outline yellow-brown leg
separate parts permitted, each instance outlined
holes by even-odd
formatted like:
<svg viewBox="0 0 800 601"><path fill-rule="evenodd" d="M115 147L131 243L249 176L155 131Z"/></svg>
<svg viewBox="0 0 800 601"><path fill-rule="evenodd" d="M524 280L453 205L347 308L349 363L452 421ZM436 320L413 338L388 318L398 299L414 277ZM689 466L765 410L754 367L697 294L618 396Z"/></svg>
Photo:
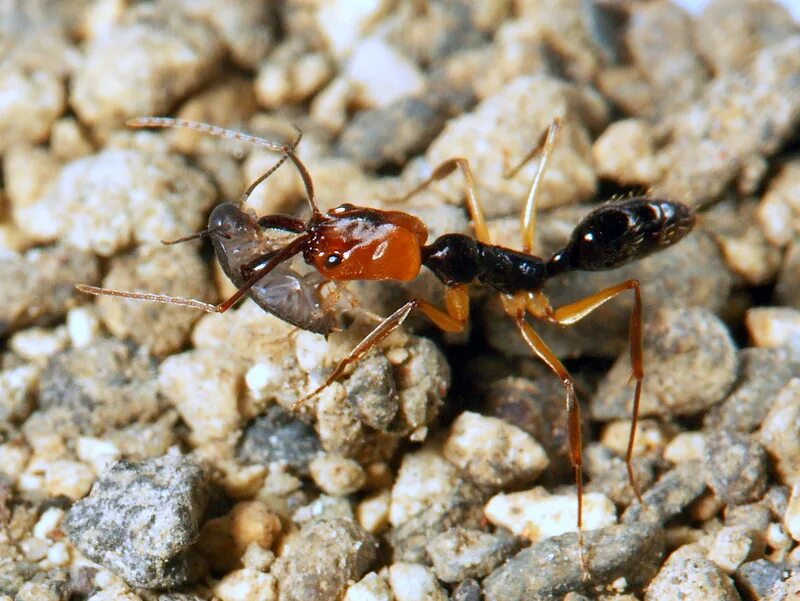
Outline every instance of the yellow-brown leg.
<svg viewBox="0 0 800 601"><path fill-rule="evenodd" d="M581 414L573 378L565 367L543 340L527 322L525 316L525 306L526 302L525 293L520 293L514 297L503 297L505 311L513 318L524 339L533 352L562 380L566 393L566 405L568 420L568 434L570 455L574 468L578 502L577 513L577 521L579 554L585 579L589 577L589 572L585 549L582 527L583 491L582 443L581 428Z"/></svg>
<svg viewBox="0 0 800 601"><path fill-rule="evenodd" d="M346 358L342 360L328 377L323 384L310 393L294 403L292 409L297 410L304 402L320 393L342 375L348 366L359 361L362 357L396 330L407 318L414 309L419 310L423 313L439 328L447 332L459 332L463 330L469 320L469 300L468 289L466 284L447 288L445 292L445 311L421 299L414 299L407 302L379 324L353 348Z"/></svg>
<svg viewBox="0 0 800 601"><path fill-rule="evenodd" d="M554 310L550 310L544 315L535 316L562 325L571 325L581 320L599 307L620 294L628 290L632 290L634 294L634 304L630 320L629 333L630 358L632 370L632 377L635 381L635 386L631 419L631 425L626 455L626 464L630 483L638 500L642 503L642 498L634 477L632 465L632 456L638 419L641 393L644 374L642 330L643 314L639 280L631 279L603 290L578 301Z"/></svg>
<svg viewBox="0 0 800 601"><path fill-rule="evenodd" d="M467 207L470 214L477 239L481 242L489 244L491 240L483 213L475 192L475 180L468 160L462 157L456 157L443 162L435 168L430 176L402 198L403 202L423 190L436 181L442 180L451 174L458 168L462 170L466 183L466 195Z"/></svg>
<svg viewBox="0 0 800 601"><path fill-rule="evenodd" d="M504 175L508 178L512 177L529 161L540 152L542 157L530 186L526 201L521 216L521 229L523 244L523 252L531 253L535 240L536 214L536 202L545 170L554 149L556 139L561 127L561 120L557 117L544 133L537 144L515 167L507 171Z"/></svg>

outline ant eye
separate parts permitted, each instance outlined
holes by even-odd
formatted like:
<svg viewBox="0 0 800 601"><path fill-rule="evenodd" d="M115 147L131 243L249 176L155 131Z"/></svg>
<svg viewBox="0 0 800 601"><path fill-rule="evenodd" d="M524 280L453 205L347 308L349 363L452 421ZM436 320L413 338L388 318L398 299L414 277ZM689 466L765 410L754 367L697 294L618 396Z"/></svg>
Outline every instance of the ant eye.
<svg viewBox="0 0 800 601"><path fill-rule="evenodd" d="M325 262L326 267L336 267L341 263L342 259L342 255L338 253L332 253L326 257Z"/></svg>

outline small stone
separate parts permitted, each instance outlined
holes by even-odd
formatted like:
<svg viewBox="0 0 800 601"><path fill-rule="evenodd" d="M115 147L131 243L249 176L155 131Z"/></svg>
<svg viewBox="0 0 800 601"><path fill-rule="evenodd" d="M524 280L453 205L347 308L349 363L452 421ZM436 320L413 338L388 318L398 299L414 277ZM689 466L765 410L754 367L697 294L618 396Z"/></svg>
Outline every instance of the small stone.
<svg viewBox="0 0 800 601"><path fill-rule="evenodd" d="M783 524L787 531L792 537L796 541L800 542L800 486L795 485L792 489L788 504L783 517Z"/></svg>
<svg viewBox="0 0 800 601"><path fill-rule="evenodd" d="M458 583L453 590L451 596L451 601L481 601L483 596L481 585L476 580L468 578Z"/></svg>
<svg viewBox="0 0 800 601"><path fill-rule="evenodd" d="M647 583L657 571L663 554L664 544L663 534L655 525L641 523L633 525L614 526L584 533L585 554L592 580L585 579L580 560L577 533L572 533L554 537L524 549L500 566L482 582L486 601L522 601L532 599L544 601L561 601L567 591L577 591L593 595L593 582L611 582L621 577L625 578L629 586L634 589Z"/></svg>
<svg viewBox="0 0 800 601"><path fill-rule="evenodd" d="M0 445L0 473L12 480L19 478L23 473L30 458L31 454L30 448L22 441L10 441Z"/></svg>
<svg viewBox="0 0 800 601"><path fill-rule="evenodd" d="M422 91L425 85L425 79L416 65L399 51L380 38L370 37L357 43L345 67L345 76L355 87L357 99L361 105L368 107L385 107L399 98L416 94Z"/></svg>
<svg viewBox="0 0 800 601"><path fill-rule="evenodd" d="M83 157L92 153L94 149L85 132L82 131L76 119L69 117L65 117L54 123L51 133L50 142L50 147L54 155L63 161L68 161Z"/></svg>
<svg viewBox="0 0 800 601"><path fill-rule="evenodd" d="M76 453L79 459L90 465L95 473L99 475L121 458L121 452L117 446L111 441L103 439L83 436L77 439Z"/></svg>
<svg viewBox="0 0 800 601"><path fill-rule="evenodd" d="M32 532L34 536L40 539L45 540L49 538L58 539L61 535L60 527L65 514L64 510L56 507L51 507L43 512L33 528Z"/></svg>
<svg viewBox="0 0 800 601"><path fill-rule="evenodd" d="M209 302L213 300L214 294L207 268L197 255L196 249L192 245L184 244L175 246L162 246L143 249L135 254L112 259L111 268L102 283L103 287L121 290L146 291ZM103 323L114 336L121 339L130 338L143 346L147 346L155 356L161 357L181 350L187 343L194 323L200 318L200 312L177 306L157 305L139 300L103 296L98 299L97 304Z"/></svg>
<svg viewBox="0 0 800 601"><path fill-rule="evenodd" d="M207 496L205 475L199 466L181 457L166 456L140 463L120 462L107 471L94 487L91 495L72 506L64 527L73 543L86 557L120 574L131 585L148 588L173 587L187 582L198 576L199 565L190 547L198 537L200 520L205 509Z"/></svg>
<svg viewBox="0 0 800 601"><path fill-rule="evenodd" d="M505 527L515 534L536 542L565 533L575 531L577 527L577 495L573 494L552 495L540 486L523 492L496 495L490 499L484 510L486 517L492 524ZM588 531L605 527L617 523L616 510L613 503L604 495L597 493L584 493L583 498L583 530Z"/></svg>
<svg viewBox="0 0 800 601"><path fill-rule="evenodd" d="M99 278L99 270L96 258L89 253L65 246L32 249L23 255L13 255L0 260L0 282L15 282L14 286L1 286L0 291L0 335L5 335L22 327L42 322L50 322L62 316L81 294L73 287L76 282L95 284Z"/></svg>
<svg viewBox="0 0 800 601"><path fill-rule="evenodd" d="M697 413L722 400L735 383L737 366L736 347L725 325L712 313L706 309L664 308L652 317L644 329L644 363L648 366L646 376L647 384L642 390L640 415L687 415ZM600 384L592 407L593 417L604 420L625 417L631 392L627 385L630 374L629 357L622 356Z"/></svg>
<svg viewBox="0 0 800 601"><path fill-rule="evenodd" d="M166 152L131 148L107 148L101 152L69 163L61 170L52 186L32 205L14 210L15 221L31 236L40 242L61 239L79 249L108 257L134 242L157 244L162 240L173 240L204 228L204 215L214 202L215 193L211 183L205 175L188 165L184 159Z"/></svg>
<svg viewBox="0 0 800 601"><path fill-rule="evenodd" d="M681 432L672 439L664 450L663 457L668 461L674 464L703 459L706 453L705 448L706 444L705 435L700 432Z"/></svg>
<svg viewBox="0 0 800 601"><path fill-rule="evenodd" d="M740 367L736 385L723 403L711 409L704 419L704 426L711 430L732 430L746 432L753 431L761 425L779 393L792 377L800 377L800 360L791 356L787 349L751 348L742 349L738 352Z"/></svg>
<svg viewBox="0 0 800 601"><path fill-rule="evenodd" d="M546 208L576 203L591 196L596 189L596 177L593 171L589 135L580 119L582 96L578 89L560 80L548 77L519 77L477 106L475 110L451 120L426 152L426 160L431 169L454 156L463 156L468 160L475 177L476 194L479 198L492 199L484 208L488 217L516 214L521 208L538 165L538 160L529 161L513 178L505 178L504 154L512 164L526 156L556 116L561 117L563 126L548 168L544 174L538 200L539 207ZM450 177L432 187L454 204L460 204L464 196L464 185L460 177ZM497 152L496 148L503 148L504 152Z"/></svg>
<svg viewBox="0 0 800 601"><path fill-rule="evenodd" d="M800 160L790 160L783 165L778 173L771 181L759 205L757 212L758 222L767 239L773 244L780 247L787 246L800 231L800 204L798 190L800 190Z"/></svg>
<svg viewBox="0 0 800 601"><path fill-rule="evenodd" d="M741 601L730 578L723 573L714 563L705 558L701 551L693 545L686 545L671 554L667 561L649 585L645 597L645 601L657 601L670 598L679 590L682 597L687 601Z"/></svg>
<svg viewBox="0 0 800 601"><path fill-rule="evenodd" d="M255 543L251 543L247 548L241 559L242 563L245 568L259 571L266 572L275 560L275 554L271 551L264 549Z"/></svg>
<svg viewBox="0 0 800 601"><path fill-rule="evenodd" d="M393 601L392 593L387 583L379 575L374 572L370 572L359 581L349 586L344 597L344 601Z"/></svg>
<svg viewBox="0 0 800 601"><path fill-rule="evenodd" d="M157 391L155 367L146 350L109 338L101 338L89 346L79 349L68 350L51 357L41 377L39 387L39 410L23 426L29 436L37 432L61 432L69 436L80 434L96 436L116 427L124 426L135 420L149 420L156 416L163 407Z"/></svg>
<svg viewBox="0 0 800 601"><path fill-rule="evenodd" d="M359 523L363 528L372 534L379 534L389 523L389 511L391 499L391 491L387 489L366 498L357 505L356 514Z"/></svg>
<svg viewBox="0 0 800 601"><path fill-rule="evenodd" d="M776 285L775 292L776 299L780 302L796 309L800 309L800 241L795 241L790 244L784 256L783 264L779 273Z"/></svg>
<svg viewBox="0 0 800 601"><path fill-rule="evenodd" d="M635 499L635 493L631 485L627 467L624 458L612 455L598 466L593 465L594 461L590 454L593 450L592 445L584 449L585 457L586 472L591 478L584 490L588 493L602 493L618 506L629 506ZM632 464L634 479L637 490L641 493L649 489L655 479L654 469L656 463L653 457L633 457ZM600 448L608 452L604 447Z"/></svg>
<svg viewBox="0 0 800 601"><path fill-rule="evenodd" d="M648 185L660 178L661 169L654 157L654 133L652 127L645 121L637 119L626 119L611 124L595 142L592 151L599 175L626 185L636 184Z"/></svg>
<svg viewBox="0 0 800 601"><path fill-rule="evenodd" d="M309 464L322 450L319 440L313 429L277 406L270 406L264 415L255 419L246 427L238 453L239 457L246 461L267 464L283 464L302 475L308 474Z"/></svg>
<svg viewBox="0 0 800 601"><path fill-rule="evenodd" d="M748 331L755 345L762 348L788 347L793 353L800 354L800 310L784 307L755 307L748 310L745 319Z"/></svg>
<svg viewBox="0 0 800 601"><path fill-rule="evenodd" d="M0 93L2 100L0 107L0 151L5 151L11 144L23 142L35 144L45 142L49 135L52 126L65 109L65 93L64 84L56 73L39 70L32 71L21 66L6 63L0 77Z"/></svg>
<svg viewBox="0 0 800 601"><path fill-rule="evenodd" d="M179 13L157 15L154 8L148 15L146 10L140 12L140 20L126 19L116 27L112 27L89 42L85 50L85 59L71 80L70 104L83 122L95 126L109 128L124 119L138 116L163 114L188 92L210 78L223 54L221 44L210 28L196 19L188 19Z"/></svg>
<svg viewBox="0 0 800 601"><path fill-rule="evenodd" d="M278 580L281 601L326 601L343 595L349 581L361 579L375 560L377 543L370 535L353 522L341 519L311 521L305 524L284 554L276 559L271 572ZM309 572L309 566L314 566L313 571Z"/></svg>
<svg viewBox="0 0 800 601"><path fill-rule="evenodd" d="M330 453L319 456L309 464L310 474L316 484L327 494L335 496L344 496L354 493L362 487L366 479L364 471L357 462L334 453Z"/></svg>
<svg viewBox="0 0 800 601"><path fill-rule="evenodd" d="M16 333L9 341L9 345L14 352L23 358L32 361L41 361L65 349L68 343L66 328L47 329L33 327Z"/></svg>
<svg viewBox="0 0 800 601"><path fill-rule="evenodd" d="M95 473L90 467L83 463L69 460L60 460L51 462L46 465L44 482L47 492L54 496L63 495L75 501L84 497L89 491L95 481Z"/></svg>
<svg viewBox="0 0 800 601"><path fill-rule="evenodd" d="M320 5L315 14L316 24L326 41L332 53L339 59L351 53L358 40L371 30L391 8L391 3L387 0L370 0L354 5L346 0L333 0Z"/></svg>
<svg viewBox="0 0 800 601"><path fill-rule="evenodd" d="M223 439L238 429L241 417L239 410L238 399L243 369L237 362L212 351L203 348L167 357L159 367L158 383L161 394L172 402L199 441L209 441L215 439Z"/></svg>
<svg viewBox="0 0 800 601"><path fill-rule="evenodd" d="M458 469L440 455L432 445L404 455L392 492L389 519L392 528L387 535L393 546L394 560L421 563L427 561L425 547L432 537L453 527L478 528L484 519L482 509L487 497L487 491L460 476Z"/></svg>
<svg viewBox="0 0 800 601"><path fill-rule="evenodd" d="M34 408L34 398L35 388L42 370L34 365L23 364L16 367L0 371L0 422L15 422L22 421L28 417Z"/></svg>
<svg viewBox="0 0 800 601"><path fill-rule="evenodd" d="M271 548L282 530L280 518L259 501L243 501L235 505L230 514L232 535L237 555L241 557L251 544L255 544L264 549Z"/></svg>
<svg viewBox="0 0 800 601"><path fill-rule="evenodd" d="M425 548L431 559L436 577L444 582L455 583L470 577L482 578L488 575L518 548L519 542L500 529L496 535L481 531L456 527L443 532L432 539Z"/></svg>
<svg viewBox="0 0 800 601"><path fill-rule="evenodd" d="M736 505L755 501L762 497L766 489L767 469L766 454L760 444L751 437L745 434L726 431L710 432L706 438L705 470L707 484L722 501L730 505Z"/></svg>
<svg viewBox="0 0 800 601"><path fill-rule="evenodd" d="M217 583L212 589L215 595L223 601L273 601L277 598L276 591L276 580L272 575L263 573L252 569L246 568L230 572Z"/></svg>
<svg viewBox="0 0 800 601"><path fill-rule="evenodd" d="M792 378L778 394L771 406L767 415L762 424L759 436L761 442L774 461L775 469L781 480L786 484L793 485L800 484L800 378Z"/></svg>
<svg viewBox="0 0 800 601"><path fill-rule="evenodd" d="M728 574L734 573L737 569L749 556L757 554L756 545L753 534L745 527L723 527L716 535L712 546L707 557L713 562L724 572Z"/></svg>
<svg viewBox="0 0 800 601"><path fill-rule="evenodd" d="M522 485L532 482L548 465L548 459L543 448L526 432L497 418L484 416L471 412L463 412L453 423L443 449L444 456L478 484L498 488L511 484Z"/></svg>
<svg viewBox="0 0 800 601"><path fill-rule="evenodd" d="M661 454L667 443L668 433L663 425L655 420L645 419L638 421L633 449L633 457L654 453ZM630 433L631 424L630 420L617 420L606 425L601 435L601 443L623 457L627 452L627 446Z"/></svg>
<svg viewBox="0 0 800 601"><path fill-rule="evenodd" d="M688 461L679 464L660 478L652 487L643 494L646 510L638 503L630 506L623 515L621 523L630 524L643 520L654 519L662 523L679 514L706 490L706 485L703 478L698 476L703 473L703 464L699 461Z"/></svg>
<svg viewBox="0 0 800 601"><path fill-rule="evenodd" d="M753 599L771 599L770 592L774 590L778 584L784 581L787 571L787 566L772 562L765 559L758 559L743 564L738 568L734 576L736 582L741 591Z"/></svg>
<svg viewBox="0 0 800 601"><path fill-rule="evenodd" d="M389 581L396 601L447 601L447 595L437 581L431 569L419 564L400 562L391 565L389 569Z"/></svg>
<svg viewBox="0 0 800 601"><path fill-rule="evenodd" d="M69 310L66 317L67 332L70 339L70 343L73 348L83 348L89 345L100 336L100 320L96 310L92 307L88 306L78 307Z"/></svg>
<svg viewBox="0 0 800 601"><path fill-rule="evenodd" d="M297 509L291 517L291 520L297 524L302 524L309 521L321 519L342 519L353 521L354 517L353 508L349 500L343 497L335 497L322 494L310 503Z"/></svg>

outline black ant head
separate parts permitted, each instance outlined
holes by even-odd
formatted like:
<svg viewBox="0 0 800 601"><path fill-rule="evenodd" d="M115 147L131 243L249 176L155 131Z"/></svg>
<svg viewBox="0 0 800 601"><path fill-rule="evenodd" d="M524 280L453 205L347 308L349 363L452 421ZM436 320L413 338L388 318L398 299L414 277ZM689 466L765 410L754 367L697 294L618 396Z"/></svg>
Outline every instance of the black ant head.
<svg viewBox="0 0 800 601"><path fill-rule="evenodd" d="M550 259L548 272L552 274L569 270L579 270L594 271L614 269L632 261L640 259L674 244L687 235L694 226L694 212L687 206L678 202L648 198L633 198L624 201L607 203L588 214L574 230L567 246Z"/></svg>

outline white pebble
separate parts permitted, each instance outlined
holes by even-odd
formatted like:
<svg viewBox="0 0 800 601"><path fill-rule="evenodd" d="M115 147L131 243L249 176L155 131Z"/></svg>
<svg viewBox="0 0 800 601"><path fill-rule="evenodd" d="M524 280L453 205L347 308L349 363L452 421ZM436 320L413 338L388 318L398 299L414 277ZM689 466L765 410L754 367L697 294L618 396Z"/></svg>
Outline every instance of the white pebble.
<svg viewBox="0 0 800 601"><path fill-rule="evenodd" d="M515 534L536 542L558 535L577 530L577 494L550 495L544 488L537 487L523 492L496 495L491 498L484 509L484 514L492 524L507 528ZM592 530L616 524L616 510L613 502L601 493L584 493L583 498L583 530Z"/></svg>
<svg viewBox="0 0 800 601"><path fill-rule="evenodd" d="M0 445L0 472L15 481L22 474L26 467L31 455L31 451L24 442L11 441Z"/></svg>
<svg viewBox="0 0 800 601"><path fill-rule="evenodd" d="M240 570L236 570L228 574L213 587L213 593L223 601L273 601L276 597L276 580L272 575L246 568Z"/></svg>
<svg viewBox="0 0 800 601"><path fill-rule="evenodd" d="M415 452L407 453L404 457L391 493L390 522L395 527L401 525L409 519L437 502L446 503L450 499L452 491L459 481L457 469L429 446Z"/></svg>
<svg viewBox="0 0 800 601"><path fill-rule="evenodd" d="M63 326L53 329L33 327L21 331L12 336L9 342L11 349L24 358L30 360L45 359L63 350L67 346L68 338L66 330Z"/></svg>
<svg viewBox="0 0 800 601"><path fill-rule="evenodd" d="M53 544L48 551L47 555L47 559L52 566L66 566L71 560L68 546L64 541L60 541Z"/></svg>
<svg viewBox="0 0 800 601"><path fill-rule="evenodd" d="M535 479L547 466L549 461L543 448L526 432L498 418L484 416L473 412L464 412L454 421L443 449L444 456L455 465L466 472L471 479L480 484L501 487L513 482L528 483Z"/></svg>
<svg viewBox="0 0 800 601"><path fill-rule="evenodd" d="M66 324L67 330L70 340L71 346L75 348L82 348L86 346L96 339L99 334L100 328L100 324L98 316L94 308L88 307L77 307L68 311L66 318Z"/></svg>
<svg viewBox="0 0 800 601"><path fill-rule="evenodd" d="M330 49L338 58L350 53L357 42L390 8L394 3L390 0L330 0L320 3L316 15L318 28L326 39Z"/></svg>
<svg viewBox="0 0 800 601"><path fill-rule="evenodd" d="M362 528L373 534L376 534L383 530L389 523L389 510L391 499L391 491L387 489L365 498L357 507L356 512L357 519Z"/></svg>
<svg viewBox="0 0 800 601"><path fill-rule="evenodd" d="M787 531L795 541L800 542L800 485L794 485L792 489L788 505L783 517L783 523Z"/></svg>
<svg viewBox="0 0 800 601"><path fill-rule="evenodd" d="M249 544L241 558L242 563L245 568L262 572L266 572L275 560L275 555L272 551L265 549L258 544L254 542Z"/></svg>
<svg viewBox="0 0 800 601"><path fill-rule="evenodd" d="M373 37L359 42L346 66L346 75L349 81L354 84L357 102L361 105L372 108L384 107L401 98L419 93L424 89L425 79L416 65L399 51L381 39Z"/></svg>
<svg viewBox="0 0 800 601"><path fill-rule="evenodd" d="M87 464L91 465L96 474L100 474L106 470L109 466L119 460L121 456L121 452L112 441L91 437L80 437L77 442L76 451L79 459Z"/></svg>
<svg viewBox="0 0 800 601"><path fill-rule="evenodd" d="M393 564L389 570L389 579L396 601L447 601L447 595L437 581L432 571L424 565L411 563L399 562Z"/></svg>
<svg viewBox="0 0 800 601"><path fill-rule="evenodd" d="M255 399L264 399L271 390L281 387L286 382L286 372L276 365L271 363L260 362L249 368L245 375L245 382L249 390Z"/></svg>
<svg viewBox="0 0 800 601"><path fill-rule="evenodd" d="M44 481L47 491L53 496L64 495L73 500L78 500L84 497L89 491L96 477L92 469L84 463L68 460L57 460L49 463L46 468Z"/></svg>
<svg viewBox="0 0 800 601"><path fill-rule="evenodd" d="M329 352L329 348L327 342L323 336L312 332L302 331L297 334L294 339L295 343L295 352L299 366L303 370L307 373L317 370L326 363L326 358Z"/></svg>
<svg viewBox="0 0 800 601"><path fill-rule="evenodd" d="M344 601L392 601L392 594L387 583L375 572L371 572L366 575L358 582L350 586L347 590L344 597Z"/></svg>
<svg viewBox="0 0 800 601"><path fill-rule="evenodd" d="M19 542L19 547L27 561L33 562L37 562L46 557L50 545L48 542L34 537L27 537Z"/></svg>
<svg viewBox="0 0 800 601"><path fill-rule="evenodd" d="M734 527L722 527L717 533L707 557L726 573L731 574L744 562L750 553L753 543L752 536L747 527L738 526Z"/></svg>
<svg viewBox="0 0 800 601"><path fill-rule="evenodd" d="M638 423L633 450L633 456L639 456L649 452L661 452L666 444L666 437L658 422L651 420L642 420ZM618 420L610 423L605 426L601 435L601 443L621 456L625 456L629 439L631 424L630 420Z"/></svg>
<svg viewBox="0 0 800 601"><path fill-rule="evenodd" d="M800 354L800 311L786 307L757 307L748 310L745 319L746 325L755 346L772 348L782 346L787 347Z"/></svg>
<svg viewBox="0 0 800 601"><path fill-rule="evenodd" d="M33 535L38 538L44 540L51 538L51 534L59 528L64 516L64 510L53 507L44 511L35 525L32 530Z"/></svg>
<svg viewBox="0 0 800 601"><path fill-rule="evenodd" d="M316 458L310 463L309 468L311 476L315 482L325 493L335 496L344 496L354 493L364 485L366 478L363 468L355 461L334 453L329 453Z"/></svg>
<svg viewBox="0 0 800 601"><path fill-rule="evenodd" d="M695 460L700 460L705 458L705 436L699 432L683 432L676 435L668 444L664 451L663 455L666 460L675 464Z"/></svg>

